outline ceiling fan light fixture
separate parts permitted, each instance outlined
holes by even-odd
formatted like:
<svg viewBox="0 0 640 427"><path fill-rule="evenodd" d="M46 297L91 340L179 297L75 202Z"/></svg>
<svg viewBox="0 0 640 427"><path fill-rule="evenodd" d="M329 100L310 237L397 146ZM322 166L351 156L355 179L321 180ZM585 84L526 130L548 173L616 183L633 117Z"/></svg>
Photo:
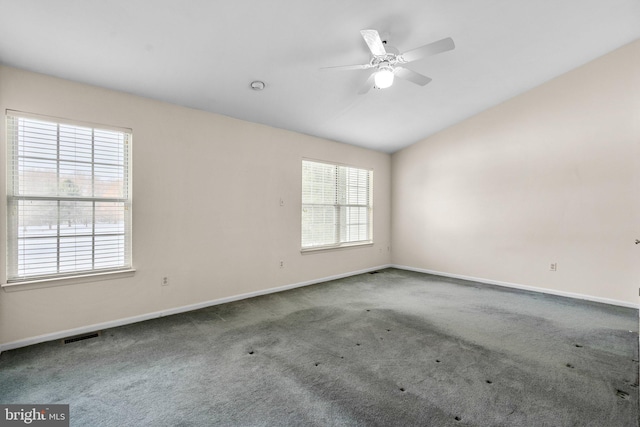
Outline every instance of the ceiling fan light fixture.
<svg viewBox="0 0 640 427"><path fill-rule="evenodd" d="M384 67L375 73L374 78L375 86L380 89L384 89L389 87L393 84L394 80L394 75L393 70L389 67Z"/></svg>

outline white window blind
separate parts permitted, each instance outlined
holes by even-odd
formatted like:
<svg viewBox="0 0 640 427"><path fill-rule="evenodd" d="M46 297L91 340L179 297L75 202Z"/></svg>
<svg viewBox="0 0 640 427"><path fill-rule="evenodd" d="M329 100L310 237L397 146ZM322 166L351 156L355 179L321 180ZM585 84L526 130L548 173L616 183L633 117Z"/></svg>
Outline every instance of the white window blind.
<svg viewBox="0 0 640 427"><path fill-rule="evenodd" d="M131 233L130 154L131 132L127 130L103 129L87 125L61 123L54 119L7 111L8 163L7 280L11 282L91 273L131 268Z"/></svg>
<svg viewBox="0 0 640 427"><path fill-rule="evenodd" d="M346 166L303 160L302 165L302 249L326 248L357 244L372 243L372 171Z"/></svg>

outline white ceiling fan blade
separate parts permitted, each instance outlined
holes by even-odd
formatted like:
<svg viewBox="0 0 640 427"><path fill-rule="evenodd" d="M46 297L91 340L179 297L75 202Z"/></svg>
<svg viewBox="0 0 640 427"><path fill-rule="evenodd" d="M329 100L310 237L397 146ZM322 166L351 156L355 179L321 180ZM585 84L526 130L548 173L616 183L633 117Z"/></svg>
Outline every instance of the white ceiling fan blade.
<svg viewBox="0 0 640 427"><path fill-rule="evenodd" d="M360 30L361 34L369 48L371 52L374 56L385 56L387 53L378 32L375 30L367 29L369 30Z"/></svg>
<svg viewBox="0 0 640 427"><path fill-rule="evenodd" d="M374 77L375 73L371 73L369 77L366 82L359 91L358 94L361 95L365 94L374 87Z"/></svg>
<svg viewBox="0 0 640 427"><path fill-rule="evenodd" d="M443 39L414 49L413 49L399 55L399 59L400 57L403 62L410 62L443 52L455 49L455 45L451 37Z"/></svg>
<svg viewBox="0 0 640 427"><path fill-rule="evenodd" d="M402 67L396 67L394 70L395 77L396 76L403 79L424 87L427 84L433 80L428 77L409 69Z"/></svg>
<svg viewBox="0 0 640 427"><path fill-rule="evenodd" d="M336 70L340 71L345 70L353 70L368 69L372 67L372 65L370 64L363 64L359 65L353 65L339 66L323 67L320 69L325 70Z"/></svg>

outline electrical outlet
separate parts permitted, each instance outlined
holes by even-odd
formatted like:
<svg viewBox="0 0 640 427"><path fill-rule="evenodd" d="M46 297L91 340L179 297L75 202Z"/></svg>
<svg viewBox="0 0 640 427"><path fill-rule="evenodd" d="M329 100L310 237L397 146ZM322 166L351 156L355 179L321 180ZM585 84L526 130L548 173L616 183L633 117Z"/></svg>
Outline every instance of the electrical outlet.
<svg viewBox="0 0 640 427"><path fill-rule="evenodd" d="M284 261L281 260L279 266L281 267L279 268L284 268Z"/></svg>
<svg viewBox="0 0 640 427"><path fill-rule="evenodd" d="M162 277L161 281L161 285L164 286L168 286L169 284L169 280L167 276L163 276L165 277Z"/></svg>
<svg viewBox="0 0 640 427"><path fill-rule="evenodd" d="M557 271L557 263L551 263L550 266L550 271Z"/></svg>

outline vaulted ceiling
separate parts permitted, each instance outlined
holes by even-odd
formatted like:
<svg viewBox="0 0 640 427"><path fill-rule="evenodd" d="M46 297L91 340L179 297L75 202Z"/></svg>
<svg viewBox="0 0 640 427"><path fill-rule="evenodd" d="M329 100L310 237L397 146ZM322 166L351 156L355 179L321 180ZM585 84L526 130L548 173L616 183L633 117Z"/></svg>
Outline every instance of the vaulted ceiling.
<svg viewBox="0 0 640 427"><path fill-rule="evenodd" d="M640 0L634 0L316 0L248 0L226 1L202 0L119 0L100 1L72 0L0 0L0 60L3 64L229 116L391 153L556 77L640 37ZM320 69L324 67L367 63L371 56L359 30L376 28L386 42L401 52L452 36L456 49L407 64L408 68L434 79L424 87L398 78L391 88L370 90L365 96L357 94L372 70L338 71ZM266 88L260 92L249 88L253 80L265 81Z"/></svg>

